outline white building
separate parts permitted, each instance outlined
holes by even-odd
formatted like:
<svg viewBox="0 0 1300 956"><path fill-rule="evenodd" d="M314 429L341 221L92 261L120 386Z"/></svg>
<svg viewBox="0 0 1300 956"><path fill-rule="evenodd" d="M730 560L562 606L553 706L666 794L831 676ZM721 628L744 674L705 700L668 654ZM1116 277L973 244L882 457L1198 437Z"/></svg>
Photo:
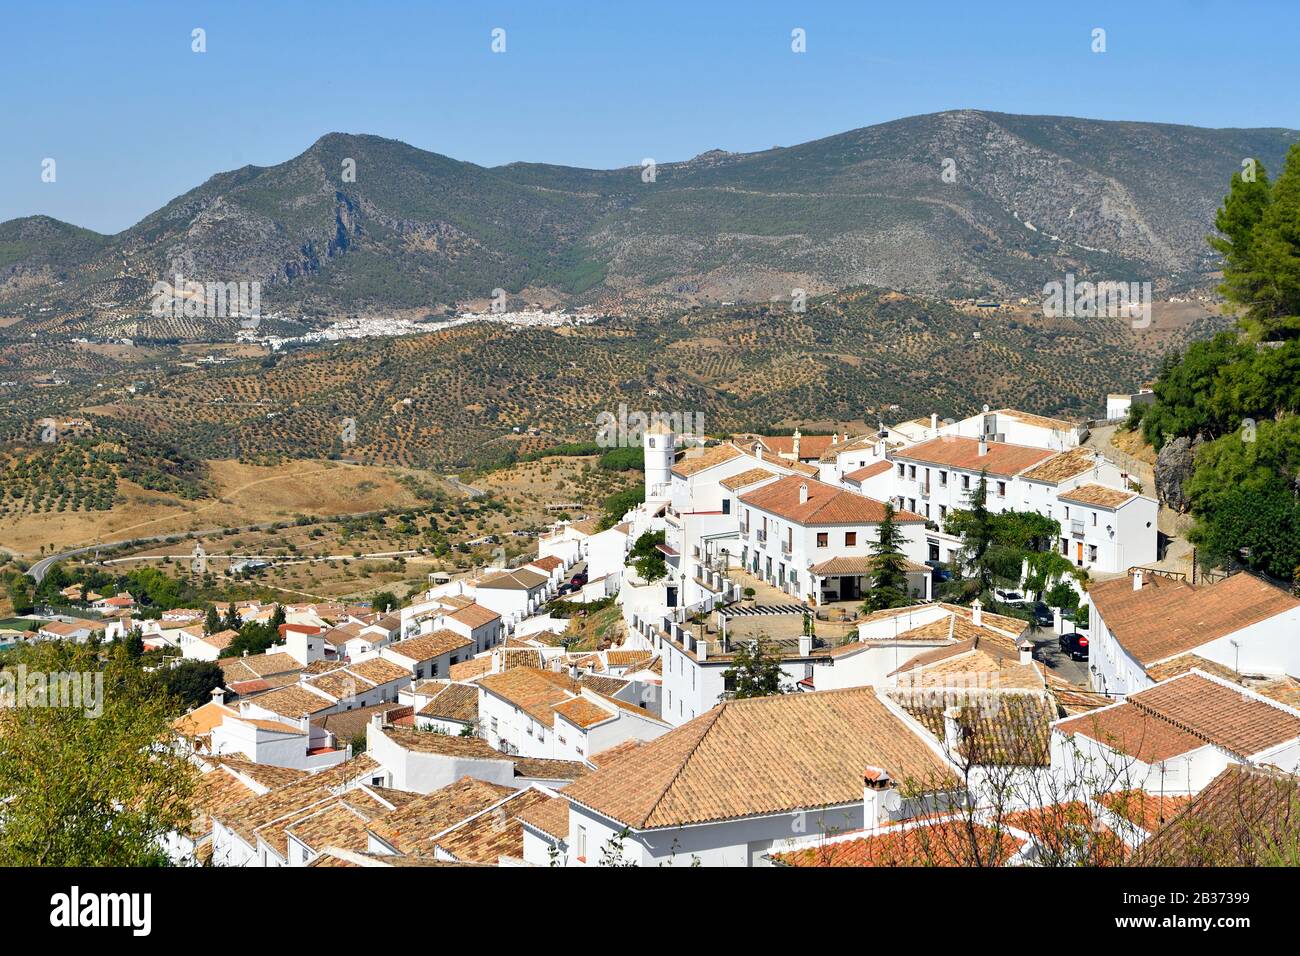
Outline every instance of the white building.
<svg viewBox="0 0 1300 956"><path fill-rule="evenodd" d="M1238 573L1214 584L1197 586L1148 571L1136 570L1133 574L1094 585L1085 596L1089 610L1089 669L1093 690L1117 697L1137 693L1180 667L1223 668L1228 674L1261 678L1300 677L1300 599L1248 573Z"/></svg>

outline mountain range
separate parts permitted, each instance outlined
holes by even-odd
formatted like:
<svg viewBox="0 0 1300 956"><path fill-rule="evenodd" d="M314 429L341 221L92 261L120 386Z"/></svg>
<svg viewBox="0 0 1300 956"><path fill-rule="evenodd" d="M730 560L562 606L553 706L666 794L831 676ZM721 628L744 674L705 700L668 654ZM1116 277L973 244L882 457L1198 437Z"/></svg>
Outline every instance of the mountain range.
<svg viewBox="0 0 1300 956"><path fill-rule="evenodd" d="M312 324L351 315L437 315L481 303L500 288L516 300L589 306L606 312L667 311L699 303L788 301L796 287L816 295L863 284L938 297L1038 297L1043 284L1072 271L1082 278L1152 281L1163 293L1209 287L1217 264L1205 241L1229 182L1248 156L1275 171L1298 132L1284 129L1217 129L962 110L907 118L788 147L749 153L710 151L688 161L603 170L523 163L487 168L375 136L330 133L284 164L222 172L116 235L103 235L40 215L0 223L0 334L95 335L195 339L228 334L234 320L151 318L148 305L154 284L179 272L192 281L262 282L262 312Z"/></svg>

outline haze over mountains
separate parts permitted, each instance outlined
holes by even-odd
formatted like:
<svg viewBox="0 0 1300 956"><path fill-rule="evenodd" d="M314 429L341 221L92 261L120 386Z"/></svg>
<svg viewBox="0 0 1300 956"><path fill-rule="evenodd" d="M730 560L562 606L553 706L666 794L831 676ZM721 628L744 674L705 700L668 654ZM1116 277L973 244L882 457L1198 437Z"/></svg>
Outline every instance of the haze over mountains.
<svg viewBox="0 0 1300 956"><path fill-rule="evenodd" d="M174 334L150 324L148 306L152 284L180 270L189 280L262 282L262 309L311 319L399 310L439 314L504 289L511 294L608 308L679 306L694 302L788 300L795 286L814 294L864 284L936 295L1032 295L1066 271L1102 279L1151 279L1164 291L1207 286L1215 263L1204 240L1232 175L1249 156L1275 171L1297 131L1280 129L1224 129L958 111L902 119L787 148L744 154L710 151L690 161L658 165L653 183L644 181L642 167L597 170L519 163L489 169L374 136L331 133L287 163L222 172L119 234L105 236L41 216L0 223L0 312L21 320L9 329L64 334ZM943 178L945 158L953 160L954 183ZM355 182L342 174L347 159L355 160Z"/></svg>

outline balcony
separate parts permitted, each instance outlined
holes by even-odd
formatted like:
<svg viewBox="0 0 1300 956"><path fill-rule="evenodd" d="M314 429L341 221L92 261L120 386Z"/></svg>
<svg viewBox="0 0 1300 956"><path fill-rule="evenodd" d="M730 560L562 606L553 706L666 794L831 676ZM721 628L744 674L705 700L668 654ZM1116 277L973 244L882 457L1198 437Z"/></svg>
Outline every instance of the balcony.
<svg viewBox="0 0 1300 956"><path fill-rule="evenodd" d="M765 545L767 541L767 532L761 529L756 532L756 540L759 545Z"/></svg>
<svg viewBox="0 0 1300 956"><path fill-rule="evenodd" d="M782 557L788 560L792 557L792 545L788 542L781 542L781 553Z"/></svg>
<svg viewBox="0 0 1300 956"><path fill-rule="evenodd" d="M1080 538L1084 537L1084 522L1081 520L1071 520L1071 534L1075 537Z"/></svg>
<svg viewBox="0 0 1300 956"><path fill-rule="evenodd" d="M929 498L931 493L931 486L929 482L922 482L919 487L919 495L923 498Z"/></svg>

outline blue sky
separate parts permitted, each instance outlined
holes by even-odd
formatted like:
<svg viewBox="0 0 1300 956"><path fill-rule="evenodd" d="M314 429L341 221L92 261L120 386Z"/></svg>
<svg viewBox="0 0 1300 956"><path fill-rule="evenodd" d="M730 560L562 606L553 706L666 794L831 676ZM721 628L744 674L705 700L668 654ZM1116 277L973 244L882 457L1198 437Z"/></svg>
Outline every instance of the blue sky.
<svg viewBox="0 0 1300 956"><path fill-rule="evenodd" d="M0 88L0 220L40 212L106 232L118 231L222 169L283 162L329 131L371 132L484 165L526 160L605 168L687 158L707 149L751 150L790 144L903 116L959 107L1224 126L1300 127L1300 3L1145 0L1141 2L903 2L807 0L800 2L625 2L418 0L152 2L148 0L47 0L5 10L0 40L5 83ZM791 29L806 30L807 53L791 53ZM191 52L191 30L206 29L207 53ZM1106 29L1107 53L1091 53L1091 32ZM491 53L491 30L506 30L506 53ZM41 162L56 159L57 182L41 182Z"/></svg>

